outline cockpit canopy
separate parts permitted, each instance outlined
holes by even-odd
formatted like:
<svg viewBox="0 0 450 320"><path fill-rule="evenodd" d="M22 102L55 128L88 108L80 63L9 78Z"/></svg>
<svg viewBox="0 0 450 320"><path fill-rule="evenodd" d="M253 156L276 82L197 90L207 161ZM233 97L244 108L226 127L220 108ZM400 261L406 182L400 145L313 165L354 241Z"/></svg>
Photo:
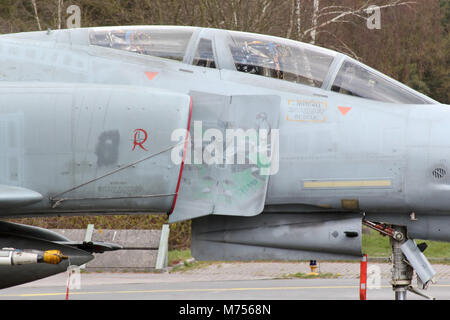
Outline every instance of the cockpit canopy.
<svg viewBox="0 0 450 320"><path fill-rule="evenodd" d="M230 38L229 45L237 71L249 73L288 81L321 88L327 75L335 55L318 50L314 50L312 46L308 48L301 43L272 37L234 32L230 32Z"/></svg>
<svg viewBox="0 0 450 320"><path fill-rule="evenodd" d="M391 103L410 104L430 104L436 102L429 98L386 76L342 54L315 46L291 40L269 36L242 32L184 27L141 26L137 27L94 28L89 31L89 40L91 45L105 47L145 55L174 60L208 68L220 68L221 60L230 60L230 55L234 64L221 69L229 69L257 76L261 76L313 87L357 97ZM212 31L220 36L203 39L201 30ZM187 60L189 50L196 53L191 60ZM216 47L227 48L218 52L213 52ZM219 46L214 43L220 41L224 42ZM199 41L191 41L197 37Z"/></svg>
<svg viewBox="0 0 450 320"><path fill-rule="evenodd" d="M180 61L183 61L189 43L195 28L148 27L123 27L121 28L100 28L92 29L89 35L90 44L109 48L147 55Z"/></svg>

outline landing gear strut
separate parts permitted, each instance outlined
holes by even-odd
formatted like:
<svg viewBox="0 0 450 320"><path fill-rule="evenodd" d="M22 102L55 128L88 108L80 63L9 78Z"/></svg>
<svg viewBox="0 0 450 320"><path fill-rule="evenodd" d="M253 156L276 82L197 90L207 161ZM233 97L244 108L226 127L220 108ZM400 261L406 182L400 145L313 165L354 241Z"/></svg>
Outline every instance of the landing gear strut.
<svg viewBox="0 0 450 320"><path fill-rule="evenodd" d="M406 237L403 235L402 240L397 240L393 238L395 237L390 237L390 241L392 248L392 262L393 266L392 271L392 285L396 300L406 300L406 294L408 289L411 285L412 280L414 271L410 264L408 264L406 258L403 253L401 249L401 245L406 242ZM406 228L402 227L394 227L394 230L399 233L406 235Z"/></svg>
<svg viewBox="0 0 450 320"><path fill-rule="evenodd" d="M421 289L426 289L433 280L435 272L422 252L427 247L421 246L421 249L416 245L413 239L408 239L406 227L400 226L389 226L385 224L372 222L363 219L363 224L381 233L390 237L390 241L392 248L392 286L396 300L407 300L407 290L429 299L435 299L419 291L411 285L415 270L420 282Z"/></svg>

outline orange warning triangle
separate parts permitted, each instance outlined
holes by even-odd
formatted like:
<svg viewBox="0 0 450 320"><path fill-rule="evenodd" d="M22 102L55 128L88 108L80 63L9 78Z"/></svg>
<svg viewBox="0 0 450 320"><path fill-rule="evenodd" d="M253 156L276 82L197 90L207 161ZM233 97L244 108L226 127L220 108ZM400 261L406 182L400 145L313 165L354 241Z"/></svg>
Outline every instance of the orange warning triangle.
<svg viewBox="0 0 450 320"><path fill-rule="evenodd" d="M158 74L158 72L145 72L146 75L149 80L153 80Z"/></svg>
<svg viewBox="0 0 450 320"><path fill-rule="evenodd" d="M353 107L347 107L339 106L338 109L340 110L341 114L345 116L352 108Z"/></svg>

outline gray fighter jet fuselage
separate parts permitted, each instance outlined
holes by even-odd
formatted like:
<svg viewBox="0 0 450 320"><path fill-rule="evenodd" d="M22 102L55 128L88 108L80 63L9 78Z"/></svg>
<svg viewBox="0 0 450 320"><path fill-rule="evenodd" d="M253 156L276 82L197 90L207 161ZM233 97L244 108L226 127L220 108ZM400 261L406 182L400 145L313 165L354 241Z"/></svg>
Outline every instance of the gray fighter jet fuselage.
<svg viewBox="0 0 450 320"><path fill-rule="evenodd" d="M134 213L169 213L171 222L193 219L192 252L197 259L290 259L339 259L360 258L361 223L390 226L403 236L393 240L402 243L414 238L450 241L450 147L449 134L450 109L367 66L340 53L291 40L248 33L193 27L138 26L77 29L4 35L0 38L0 217ZM24 240L21 249L48 249ZM56 241L50 236L42 236L43 240ZM399 293L407 289L398 285Z"/></svg>

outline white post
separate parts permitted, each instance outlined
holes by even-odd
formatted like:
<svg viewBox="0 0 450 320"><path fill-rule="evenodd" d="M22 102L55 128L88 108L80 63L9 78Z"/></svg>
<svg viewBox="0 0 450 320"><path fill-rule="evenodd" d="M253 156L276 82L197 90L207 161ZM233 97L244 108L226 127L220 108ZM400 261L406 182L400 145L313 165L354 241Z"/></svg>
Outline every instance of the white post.
<svg viewBox="0 0 450 320"><path fill-rule="evenodd" d="M88 224L86 231L84 242L90 242L92 241L92 237L94 229L94 224ZM80 269L84 269L86 268L86 264L84 264L80 266Z"/></svg>
<svg viewBox="0 0 450 320"><path fill-rule="evenodd" d="M168 263L168 242L170 230L168 223L162 226L160 241L157 258L156 261L155 269L158 270L162 270L162 269L167 267Z"/></svg>

